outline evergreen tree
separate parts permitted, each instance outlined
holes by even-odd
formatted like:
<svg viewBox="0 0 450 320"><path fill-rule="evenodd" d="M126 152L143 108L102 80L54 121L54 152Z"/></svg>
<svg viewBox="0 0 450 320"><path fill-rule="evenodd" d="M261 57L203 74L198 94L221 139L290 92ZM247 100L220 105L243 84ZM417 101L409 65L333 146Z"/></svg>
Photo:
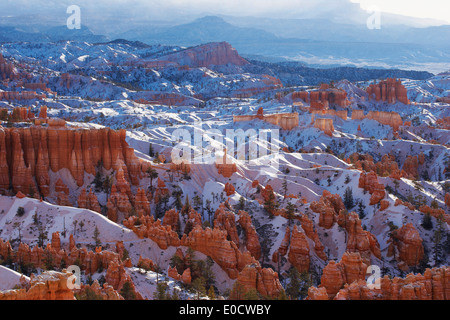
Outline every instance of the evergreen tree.
<svg viewBox="0 0 450 320"><path fill-rule="evenodd" d="M433 224L431 215L426 213L422 221L422 227L426 230L431 230L433 228Z"/></svg>
<svg viewBox="0 0 450 320"><path fill-rule="evenodd" d="M291 267L289 271L289 284L287 285L286 292L291 298L297 300L300 292L301 283L300 282L300 275L298 271L295 267Z"/></svg>
<svg viewBox="0 0 450 320"><path fill-rule="evenodd" d="M344 204L348 211L354 207L354 205L353 193L350 187L347 187L344 194Z"/></svg>
<svg viewBox="0 0 450 320"><path fill-rule="evenodd" d="M93 239L95 242L95 246L97 247L101 246L101 241L99 237L100 233L97 226L96 225L94 232Z"/></svg>
<svg viewBox="0 0 450 320"><path fill-rule="evenodd" d="M126 300L136 300L136 295L130 282L128 281L126 282L125 282L121 290L120 291L121 296Z"/></svg>
<svg viewBox="0 0 450 320"><path fill-rule="evenodd" d="M215 300L216 298L214 287L211 285L208 291L208 294L207 294L210 300Z"/></svg>

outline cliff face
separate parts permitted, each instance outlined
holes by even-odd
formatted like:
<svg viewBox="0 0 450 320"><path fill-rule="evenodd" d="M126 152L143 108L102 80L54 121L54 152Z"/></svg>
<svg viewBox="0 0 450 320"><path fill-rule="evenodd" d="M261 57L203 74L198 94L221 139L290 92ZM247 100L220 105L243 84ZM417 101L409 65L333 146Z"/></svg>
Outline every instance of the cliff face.
<svg viewBox="0 0 450 320"><path fill-rule="evenodd" d="M349 214L345 214L345 211L341 211L338 220L338 224L346 230L348 235L347 246L347 252L358 252L362 258L363 262L369 265L371 260L371 256L373 255L379 259L381 259L381 255L380 248L379 244L375 236L368 231L364 230L361 225L361 221L358 215L354 211Z"/></svg>
<svg viewBox="0 0 450 320"><path fill-rule="evenodd" d="M279 280L278 274L270 268L262 268L259 263L254 264L246 266L239 274L237 280L243 287L244 292L247 292L253 289L257 290L262 296L271 299L276 299L283 289Z"/></svg>
<svg viewBox="0 0 450 320"><path fill-rule="evenodd" d="M334 261L330 261L328 265L323 270L323 274L321 278L321 284L318 289L325 288L327 294L329 299L333 299L339 291L339 290L343 288L345 284L350 284L356 281L365 279L367 269L367 265L363 262L359 253L351 253L345 252L339 264ZM309 290L308 299L314 299L317 294L313 294L318 290ZM325 294L322 290L319 296L321 299L325 298Z"/></svg>
<svg viewBox="0 0 450 320"><path fill-rule="evenodd" d="M370 201L370 205L374 205L379 203L385 196L386 195L385 188L383 184L378 183L378 178L375 172L366 173L362 172L360 176L359 183L359 188L363 188L364 190L369 192L372 195Z"/></svg>
<svg viewBox="0 0 450 320"><path fill-rule="evenodd" d="M389 104L395 104L396 102L400 102L404 104L408 104L410 103L407 96L407 89L403 85L400 80L390 78L386 80L381 81L377 84L372 84L367 88L367 92L370 98L374 99L377 101L381 101L386 102Z"/></svg>
<svg viewBox="0 0 450 320"><path fill-rule="evenodd" d="M391 247L395 245L398 251L398 255L397 258L408 266L414 266L419 264L423 257L424 253L424 248L422 242L423 241L415 227L410 223L397 230L393 234L394 243L391 243Z"/></svg>
<svg viewBox="0 0 450 320"><path fill-rule="evenodd" d="M198 67L208 67L215 64L217 66L231 64L238 66L249 64L250 63L240 56L236 50L228 42L221 42L219 43L211 43L195 47L165 56L163 59L167 61L174 62L181 66Z"/></svg>
<svg viewBox="0 0 450 320"><path fill-rule="evenodd" d="M332 228L341 210L344 210L345 208L344 204L341 198L338 194L332 195L328 190L324 190L323 194L319 202L312 202L310 206L311 210L316 213L320 213L319 222L319 226L328 229Z"/></svg>
<svg viewBox="0 0 450 320"><path fill-rule="evenodd" d="M450 267L443 267L441 268L428 269L422 274L410 274L403 278L396 277L392 280L387 276L381 279L381 285L380 289L370 288L365 281L357 281L340 290L334 300L450 300ZM312 291L310 298L321 297L318 295L313 295L315 291Z"/></svg>
<svg viewBox="0 0 450 320"><path fill-rule="evenodd" d="M315 119L314 127L322 131L329 136L333 136L332 135L334 131L334 126L333 119L319 118L317 119Z"/></svg>
<svg viewBox="0 0 450 320"><path fill-rule="evenodd" d="M0 300L75 300L74 291L68 288L68 279L73 274L65 270L61 272L51 271L46 271L39 276L31 275L30 282L26 285L28 288L12 290L4 292L0 292Z"/></svg>
<svg viewBox="0 0 450 320"><path fill-rule="evenodd" d="M112 169L117 172L122 171L125 184L138 184L142 174L141 162L134 154L134 150L128 146L125 140L126 132L107 129L93 129L87 130L66 128L57 121L49 121L49 127L33 126L26 128L0 128L0 158L4 160L0 166L0 190L5 194L11 185L14 192L21 192L29 195L31 190L36 194L48 197L50 184L49 171L57 172L62 169L68 169L79 187L84 183L84 172L95 176L97 164L101 163L106 170Z"/></svg>
<svg viewBox="0 0 450 320"><path fill-rule="evenodd" d="M368 172L376 172L378 176L385 177L390 177L399 180L401 177L401 172L397 163L395 160L395 156L391 155L384 155L380 162L375 163L372 157L368 154L362 155L355 153L353 153L346 162L354 164L357 169L362 170Z"/></svg>
<svg viewBox="0 0 450 320"><path fill-rule="evenodd" d="M399 130L399 127L403 125L403 122L401 117L398 113L394 112L375 111L371 111L365 116L363 110L352 110L352 120L358 120L369 119L377 121L382 124L391 126L395 132Z"/></svg>
<svg viewBox="0 0 450 320"><path fill-rule="evenodd" d="M327 86L322 86L319 90L315 91L308 92L304 91L300 92L295 92L291 95L294 102L297 100L302 100L306 103L310 103L310 111L320 111L329 109L330 106L334 105L339 107L344 108L348 107L350 103L347 98L347 93L343 90L338 89L334 88L330 88Z"/></svg>

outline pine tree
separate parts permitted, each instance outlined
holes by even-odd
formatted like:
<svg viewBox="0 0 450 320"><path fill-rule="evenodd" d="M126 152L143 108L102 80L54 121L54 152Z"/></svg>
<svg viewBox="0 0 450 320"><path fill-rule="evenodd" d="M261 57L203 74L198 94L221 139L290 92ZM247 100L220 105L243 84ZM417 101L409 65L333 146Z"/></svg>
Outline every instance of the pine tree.
<svg viewBox="0 0 450 320"><path fill-rule="evenodd" d="M121 296L126 300L136 300L136 295L130 282L128 281L126 282L125 282L121 290L120 291Z"/></svg>
<svg viewBox="0 0 450 320"><path fill-rule="evenodd" d="M347 187L344 194L344 204L348 211L354 207L354 202L353 195L352 191L350 187Z"/></svg>
<svg viewBox="0 0 450 320"><path fill-rule="evenodd" d="M101 246L101 241L99 237L100 233L97 226L96 225L94 232L93 238L95 242L95 246L97 247Z"/></svg>
<svg viewBox="0 0 450 320"><path fill-rule="evenodd" d="M216 299L215 290L214 292L214 287L211 285L208 291L208 294L207 294L210 300L214 300Z"/></svg>
<svg viewBox="0 0 450 320"><path fill-rule="evenodd" d="M287 285L286 292L291 298L297 300L300 292L300 285L301 287L300 279L300 275L298 271L295 267L291 267L290 271L289 272L289 284Z"/></svg>
<svg viewBox="0 0 450 320"><path fill-rule="evenodd" d="M153 147L151 143L150 142L149 149L149 155L150 157L154 157L155 154L154 153Z"/></svg>

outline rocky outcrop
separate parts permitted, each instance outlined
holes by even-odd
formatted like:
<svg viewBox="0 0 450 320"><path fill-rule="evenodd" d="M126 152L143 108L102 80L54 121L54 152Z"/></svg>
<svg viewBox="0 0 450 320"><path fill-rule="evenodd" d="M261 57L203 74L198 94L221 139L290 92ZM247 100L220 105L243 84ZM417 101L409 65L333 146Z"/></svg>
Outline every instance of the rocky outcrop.
<svg viewBox="0 0 450 320"><path fill-rule="evenodd" d="M0 300L75 300L74 293L68 286L69 281L68 280L72 273L68 272L64 269L62 272L50 271L46 271L40 275L36 276L33 273L30 278L29 289L19 289L2 292L0 290Z"/></svg>
<svg viewBox="0 0 450 320"><path fill-rule="evenodd" d="M105 282L101 287L98 281L99 280L95 280L92 285L85 284L81 284L80 289L75 291L77 298L80 297L82 299L88 295L88 291L94 293L96 297L100 300L105 300L105 301L109 300L114 301L121 300L125 300L112 286Z"/></svg>
<svg viewBox="0 0 450 320"><path fill-rule="evenodd" d="M162 59L166 61L174 62L180 66L199 67L209 67L212 65L218 66L230 64L242 66L250 63L242 58L234 48L228 42L219 42L217 43L211 43L195 47L165 56Z"/></svg>
<svg viewBox="0 0 450 320"><path fill-rule="evenodd" d="M270 268L262 268L259 263L256 263L251 265L247 265L239 274L237 280L243 287L244 292L247 292L251 290L256 290L264 297L270 299L275 299L279 296L283 289L279 280L278 274Z"/></svg>
<svg viewBox="0 0 450 320"><path fill-rule="evenodd" d="M347 242L347 252L358 252L366 265L370 265L371 257L373 255L379 259L381 259L381 255L379 243L374 235L368 231L364 230L361 225L361 221L358 215L354 211L347 215L346 211L341 211L339 216L338 221L339 226L343 227L347 232L348 237Z"/></svg>
<svg viewBox="0 0 450 320"><path fill-rule="evenodd" d="M399 180L401 177L401 172L396 161L394 156L390 154L383 155L381 162L374 163L373 157L368 154L362 155L357 153L353 153L347 161L349 164L353 164L357 169L367 172L376 172L378 176L385 177L390 177Z"/></svg>
<svg viewBox="0 0 450 320"><path fill-rule="evenodd" d="M346 286L337 293L335 300L450 300L450 268L446 267L439 268L428 269L422 274L410 274L403 278L396 277L392 279L386 276L380 280L380 289L374 288L369 288L366 281L358 281ZM315 297L313 294L311 297Z"/></svg>
<svg viewBox="0 0 450 320"><path fill-rule="evenodd" d="M160 220L154 221L153 216L145 216L141 217L131 216L129 218L124 220L123 225L127 228L134 231L140 239L148 238L156 242L161 249L164 250L171 246L178 247L180 244L180 240L177 233L168 225L162 225Z"/></svg>
<svg viewBox="0 0 450 320"><path fill-rule="evenodd" d="M288 260L300 273L309 271L310 265L310 250L306 235L302 232L299 232L298 227L295 225L292 230L291 234L290 245L288 256Z"/></svg>
<svg viewBox="0 0 450 320"><path fill-rule="evenodd" d="M324 190L322 196L318 202L315 201L311 203L310 207L313 212L320 214L319 221L319 226L328 229L332 228L341 210L345 210L345 207L341 197L337 194L333 195L328 191Z"/></svg>
<svg viewBox="0 0 450 320"><path fill-rule="evenodd" d="M343 108L347 108L350 103L347 98L347 93L346 91L330 87L325 85L326 86L321 86L320 90L307 92L305 91L299 92L295 92L291 95L294 102L297 100L301 100L306 103L310 103L311 108L310 109L311 112L316 111L328 110L330 106L337 106Z"/></svg>
<svg viewBox="0 0 450 320"><path fill-rule="evenodd" d="M178 232L180 228L180 216L177 210L175 209L171 209L165 213L163 220L163 226L170 226L173 231Z"/></svg>
<svg viewBox="0 0 450 320"><path fill-rule="evenodd" d="M419 264L423 257L424 253L423 241L415 227L410 222L401 228L393 232L391 246L395 246L399 252L396 256L398 260L404 263L408 266L415 266Z"/></svg>
<svg viewBox="0 0 450 320"><path fill-rule="evenodd" d="M233 116L233 123L239 122L243 122L252 121L257 119L279 126L284 130L291 130L299 125L299 117L298 113L284 113L265 115L262 106L258 111L256 115Z"/></svg>
<svg viewBox="0 0 450 320"><path fill-rule="evenodd" d="M403 125L403 122L400 115L398 113L394 112L373 111L369 111L369 113L365 116L363 110L352 110L352 120L360 120L367 119L374 120L384 125L388 125L392 127L394 132L396 132L400 129L398 128Z"/></svg>
<svg viewBox="0 0 450 320"><path fill-rule="evenodd" d="M89 191L89 194L86 194L86 189L82 189L78 198L78 207L94 211L100 213L101 213L101 208L96 195L92 192L92 190Z"/></svg>
<svg viewBox="0 0 450 320"><path fill-rule="evenodd" d="M237 230L236 221L236 217L234 213L226 209L225 205L222 203L216 211L214 218L214 228L217 229L223 230L227 232L227 238L234 242L235 244L239 246L239 238Z"/></svg>
<svg viewBox="0 0 450 320"><path fill-rule="evenodd" d="M247 249L257 261L261 258L261 247L258 235L254 226L251 219L250 215L245 211L239 211L239 223L244 231L245 233L245 245Z"/></svg>
<svg viewBox="0 0 450 320"><path fill-rule="evenodd" d="M126 132L107 129L75 129L57 126L59 122L54 123L49 119L49 127L33 126L26 128L0 128L0 157L6 158L0 167L0 187L4 194L7 190L6 183L9 180L15 192L21 191L27 195L32 191L36 194L49 195L49 171L57 172L63 169L68 169L80 188L84 183L84 172L95 176L97 164L102 164L107 171L112 169L118 173L123 171L123 178L127 184L138 184L142 174L141 161L134 155L134 151L128 145L125 140Z"/></svg>
<svg viewBox="0 0 450 320"><path fill-rule="evenodd" d="M324 268L319 289L325 288L327 294L329 299L333 299L339 291L339 290L343 288L345 284L350 284L359 280L365 280L367 265L363 262L359 253L351 253L345 252L339 264L334 261L330 261L328 265ZM308 294L308 299L312 299L316 296L317 289L311 289ZM317 295L322 299L326 296L322 289L320 295Z"/></svg>
<svg viewBox="0 0 450 320"><path fill-rule="evenodd" d="M403 165L402 172L402 177L413 180L418 178L419 176L418 170L419 164L419 160L417 156L408 156L405 161Z"/></svg>
<svg viewBox="0 0 450 320"><path fill-rule="evenodd" d="M233 185L230 183L228 181L225 185L224 191L227 197L232 196L234 193L235 195L235 189Z"/></svg>
<svg viewBox="0 0 450 320"><path fill-rule="evenodd" d="M333 135L334 130L333 119L320 118L316 118L314 123L314 127L324 132L326 135L331 136Z"/></svg>
<svg viewBox="0 0 450 320"><path fill-rule="evenodd" d="M377 101L381 101L386 102L389 104L394 104L398 102L405 104L409 104L410 103L407 96L407 89L405 88L400 80L390 78L384 81L380 81L378 84L373 84L368 87L367 91L369 98L374 99Z"/></svg>
<svg viewBox="0 0 450 320"><path fill-rule="evenodd" d="M378 182L378 178L375 172L370 172L368 173L362 172L360 176L359 183L359 188L363 188L364 190L369 192L371 194L370 205L374 205L379 203L384 198L386 194L384 185L379 183Z"/></svg>

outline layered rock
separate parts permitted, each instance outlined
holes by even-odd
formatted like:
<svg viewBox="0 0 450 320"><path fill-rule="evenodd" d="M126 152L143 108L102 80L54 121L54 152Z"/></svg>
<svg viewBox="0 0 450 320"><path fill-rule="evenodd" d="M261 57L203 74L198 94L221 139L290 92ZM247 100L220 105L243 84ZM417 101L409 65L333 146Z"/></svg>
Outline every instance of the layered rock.
<svg viewBox="0 0 450 320"><path fill-rule="evenodd" d="M305 272L309 271L310 265L310 250L308 241L305 233L299 231L296 225L295 225L292 230L291 234L290 245L288 256L288 261L300 272Z"/></svg>
<svg viewBox="0 0 450 320"><path fill-rule="evenodd" d="M27 128L0 128L0 157L6 158L1 167L0 187L5 191L6 183L9 179L15 192L21 191L28 195L32 189L37 195L40 191L46 197L49 193L50 178L48 174L50 170L56 173L62 169L68 169L80 188L84 183L84 172L95 176L97 164L102 164L105 169L118 171L123 170L124 178L127 183L138 184L142 174L141 162L134 154L134 152L125 141L126 131L116 131L109 129L74 129L60 126L59 121L48 119L49 127L34 126Z"/></svg>
<svg viewBox="0 0 450 320"><path fill-rule="evenodd" d="M375 111L371 111L365 116L363 110L352 110L352 120L360 120L367 119L374 120L384 125L388 125L392 127L394 132L396 132L400 129L398 128L403 125L403 121L398 113L394 112Z"/></svg>
<svg viewBox="0 0 450 320"><path fill-rule="evenodd" d="M319 221L319 226L328 229L332 228L338 216L340 211L345 209L342 199L338 194L332 195L328 190L324 190L322 196L318 202L315 201L311 203L310 207L313 212L320 214Z"/></svg>
<svg viewBox="0 0 450 320"><path fill-rule="evenodd" d="M338 220L338 224L346 230L348 235L347 244L347 252L358 252L366 265L370 265L371 259L372 254L379 259L381 259L381 255L379 243L374 235L368 231L364 230L361 225L361 221L358 215L354 212L349 213L351 214L346 214L345 211L341 211Z"/></svg>
<svg viewBox="0 0 450 320"><path fill-rule="evenodd" d="M19 289L0 292L0 300L75 300L74 293L68 286L69 282L68 280L73 274L63 269L63 272L47 271L36 277L33 273L30 278L29 289Z"/></svg>
<svg viewBox="0 0 450 320"><path fill-rule="evenodd" d="M320 118L316 118L314 123L314 127L322 131L327 135L332 136L332 135L334 131L333 119Z"/></svg>
<svg viewBox="0 0 450 320"><path fill-rule="evenodd" d="M377 84L373 84L368 87L367 91L369 98L374 99L377 101L381 101L386 102L389 104L394 104L398 102L405 104L409 104L410 103L407 96L407 89L405 88L400 80L389 78L389 79L381 81Z"/></svg>
<svg viewBox="0 0 450 320"><path fill-rule="evenodd" d="M364 190L369 192L372 195L370 201L370 205L374 205L379 203L385 196L386 195L385 188L383 184L378 183L378 178L375 172L364 173L364 172L360 174L359 184L359 188L363 188Z"/></svg>
<svg viewBox="0 0 450 320"><path fill-rule="evenodd" d="M419 176L418 170L419 164L419 160L417 156L408 156L405 161L403 165L402 172L402 177L413 180L418 178Z"/></svg>
<svg viewBox="0 0 450 320"><path fill-rule="evenodd" d="M217 43L211 43L195 47L179 52L164 56L163 60L174 62L181 66L198 67L208 67L212 65L218 66L223 65L232 64L238 66L249 64L249 62L242 58L234 48L228 42L221 42Z"/></svg>
<svg viewBox="0 0 450 320"><path fill-rule="evenodd" d="M299 125L299 117L298 113L284 113L265 115L262 106L258 111L256 115L233 116L233 123L239 122L243 122L252 121L257 119L279 126L284 130L291 130Z"/></svg>
<svg viewBox="0 0 450 320"><path fill-rule="evenodd" d="M359 253L351 253L345 252L339 264L334 261L330 261L328 265L323 269L323 273L321 279L321 284L318 289L325 288L327 294L329 299L333 299L339 291L346 284L350 284L359 280L365 280L367 265L363 262ZM308 296L309 300L314 298L315 289L309 292ZM322 289L320 297L324 299L325 295Z"/></svg>
<svg viewBox="0 0 450 320"><path fill-rule="evenodd" d="M251 265L247 265L239 274L237 281L243 285L244 292L247 292L251 290L256 290L264 297L271 299L276 299L283 290L283 288L279 280L278 276L279 275L270 268L262 268L259 263L256 263Z"/></svg>
<svg viewBox="0 0 450 320"><path fill-rule="evenodd" d="M446 267L440 268L427 269L423 274L410 274L403 278L396 277L391 279L387 276L383 277L380 282L380 288L369 288L366 281L358 281L346 286L337 293L335 300L450 300L450 268ZM316 297L312 295L310 297Z"/></svg>
<svg viewBox="0 0 450 320"><path fill-rule="evenodd" d="M257 261L261 258L261 247L258 235L255 228L253 224L250 216L247 212L243 211L239 211L239 223L244 231L245 233L245 245L247 249Z"/></svg>
<svg viewBox="0 0 450 320"><path fill-rule="evenodd" d="M397 258L408 266L415 266L419 264L423 257L424 253L423 241L418 232L416 228L410 223L409 223L394 231L392 237L394 241L390 244L395 246L398 250L398 254Z"/></svg>

